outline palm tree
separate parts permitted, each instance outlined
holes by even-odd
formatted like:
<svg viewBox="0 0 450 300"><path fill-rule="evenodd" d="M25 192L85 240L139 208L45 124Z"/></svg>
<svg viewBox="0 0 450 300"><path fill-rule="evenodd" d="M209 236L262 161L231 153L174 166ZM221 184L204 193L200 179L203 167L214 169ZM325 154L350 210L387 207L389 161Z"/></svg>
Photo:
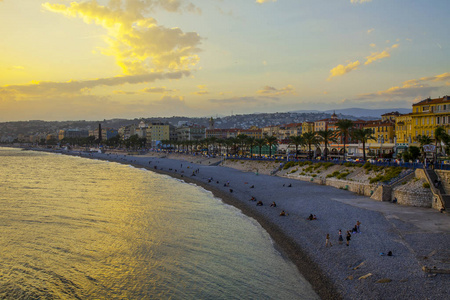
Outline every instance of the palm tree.
<svg viewBox="0 0 450 300"><path fill-rule="evenodd" d="M229 147L233 146L234 142L231 138L227 138L229 139L225 139L224 142L226 149L226 154L228 157Z"/></svg>
<svg viewBox="0 0 450 300"><path fill-rule="evenodd" d="M293 145L295 145L295 158L298 159L298 147L305 144L304 140L302 136L290 136L289 139L289 143Z"/></svg>
<svg viewBox="0 0 450 300"><path fill-rule="evenodd" d="M340 134L343 140L344 148L343 160L345 163L346 144L347 138L353 126L353 122L350 120L346 119L342 119L337 122L336 125L339 129Z"/></svg>
<svg viewBox="0 0 450 300"><path fill-rule="evenodd" d="M256 139L255 140L255 145L259 147L259 157L261 158L262 147L267 144L266 139L260 138Z"/></svg>
<svg viewBox="0 0 450 300"><path fill-rule="evenodd" d="M239 145L239 150L241 153L242 156L244 153L244 147L246 140L248 136L244 134L239 134L238 136L237 134L236 140L238 141Z"/></svg>
<svg viewBox="0 0 450 300"><path fill-rule="evenodd" d="M368 140L375 139L375 137L371 134L373 133L371 129L365 128L367 129L355 129L352 133L353 137L357 140L362 142L363 148L363 160L365 161L366 159L365 144Z"/></svg>
<svg viewBox="0 0 450 300"><path fill-rule="evenodd" d="M253 147L255 144L255 137L253 137L247 136L246 140L246 144L250 149L250 158L253 158Z"/></svg>
<svg viewBox="0 0 450 300"><path fill-rule="evenodd" d="M209 138L209 142L212 146L212 150L214 156L215 153L215 146L218 140L218 138L216 137L211 137Z"/></svg>
<svg viewBox="0 0 450 300"><path fill-rule="evenodd" d="M436 128L434 133L435 139L436 152L435 153L436 159L437 157L437 153L438 145L441 145L441 143L448 139L448 133L447 135L445 128L442 126L440 126Z"/></svg>
<svg viewBox="0 0 450 300"><path fill-rule="evenodd" d="M272 147L273 145L277 144L277 138L274 136L266 136L265 139L269 147L269 158L271 157L271 153Z"/></svg>
<svg viewBox="0 0 450 300"><path fill-rule="evenodd" d="M329 142L337 142L336 133L336 132L330 129L326 130L321 130L317 132L318 135L322 142L323 140L324 144L324 152L325 160L327 160L328 152L328 146Z"/></svg>
<svg viewBox="0 0 450 300"><path fill-rule="evenodd" d="M311 147L312 145L317 146L318 142L319 142L315 132L306 132L308 133L304 133L302 136L306 145L308 145L308 159L311 159L312 151L311 152Z"/></svg>

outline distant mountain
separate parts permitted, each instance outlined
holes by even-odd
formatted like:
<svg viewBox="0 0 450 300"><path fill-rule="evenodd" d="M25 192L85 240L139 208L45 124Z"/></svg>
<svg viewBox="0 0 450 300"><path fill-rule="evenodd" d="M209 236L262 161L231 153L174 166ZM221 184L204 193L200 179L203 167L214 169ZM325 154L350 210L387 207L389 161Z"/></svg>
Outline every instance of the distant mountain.
<svg viewBox="0 0 450 300"><path fill-rule="evenodd" d="M378 119L380 119L382 114L398 111L399 113L404 114L410 113L413 111L409 108L401 108L373 109L353 108L348 108L344 109L328 110L322 112L326 113L331 113L335 112L336 114L349 115L359 118L362 117L368 117ZM298 113L310 113L321 112L316 110L302 110L294 112Z"/></svg>

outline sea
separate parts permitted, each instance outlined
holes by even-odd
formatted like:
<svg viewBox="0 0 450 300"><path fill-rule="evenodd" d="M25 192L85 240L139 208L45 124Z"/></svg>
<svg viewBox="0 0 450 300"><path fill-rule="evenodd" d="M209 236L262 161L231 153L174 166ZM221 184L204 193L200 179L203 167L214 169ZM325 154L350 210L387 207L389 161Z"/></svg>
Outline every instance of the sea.
<svg viewBox="0 0 450 300"><path fill-rule="evenodd" d="M237 209L224 203L207 190L164 175L122 164L43 152L25 151L12 148L0 148L0 299L320 299L295 266L278 251L267 232L254 220L244 215Z"/></svg>

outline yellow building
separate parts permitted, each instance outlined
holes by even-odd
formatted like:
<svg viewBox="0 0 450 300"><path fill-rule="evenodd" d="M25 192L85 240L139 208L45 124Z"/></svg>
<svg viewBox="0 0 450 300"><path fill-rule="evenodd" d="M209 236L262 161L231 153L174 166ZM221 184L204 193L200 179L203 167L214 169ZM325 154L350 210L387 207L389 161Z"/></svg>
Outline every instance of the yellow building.
<svg viewBox="0 0 450 300"><path fill-rule="evenodd" d="M445 128L447 133L450 134L450 96L443 96L445 97L433 99L429 98L413 104L413 111L411 115L412 137L414 143L419 135L425 135L434 139L434 132L437 127L442 126Z"/></svg>
<svg viewBox="0 0 450 300"><path fill-rule="evenodd" d="M376 121L366 122L368 123L362 127L365 129L370 129L372 130L372 134L374 137L374 139L369 140L366 142L371 143L379 143L382 139L382 143L394 143L395 131L395 123L393 122L388 119L385 121Z"/></svg>
<svg viewBox="0 0 450 300"><path fill-rule="evenodd" d="M251 137L255 137L253 138L259 139L263 137L262 130L263 129L239 129L238 131L238 135L245 135Z"/></svg>
<svg viewBox="0 0 450 300"><path fill-rule="evenodd" d="M412 143L412 113L408 113L410 114L405 114L401 115L396 118L396 123L395 130L397 145L401 144L402 146L406 146Z"/></svg>
<svg viewBox="0 0 450 300"><path fill-rule="evenodd" d="M303 122L302 125L302 134L310 132L314 132L314 128L315 124L314 122Z"/></svg>

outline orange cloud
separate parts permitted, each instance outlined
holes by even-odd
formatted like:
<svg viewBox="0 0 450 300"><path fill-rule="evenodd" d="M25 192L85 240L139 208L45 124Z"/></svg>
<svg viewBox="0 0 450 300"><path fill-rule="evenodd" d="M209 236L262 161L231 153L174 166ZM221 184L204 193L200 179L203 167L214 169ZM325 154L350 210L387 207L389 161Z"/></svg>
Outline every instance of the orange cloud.
<svg viewBox="0 0 450 300"><path fill-rule="evenodd" d="M330 78L329 76L328 80L331 80L332 77L341 76L346 74L352 71L357 69L360 64L359 60L354 62L351 62L345 66L343 65L339 65L334 68L330 70Z"/></svg>

